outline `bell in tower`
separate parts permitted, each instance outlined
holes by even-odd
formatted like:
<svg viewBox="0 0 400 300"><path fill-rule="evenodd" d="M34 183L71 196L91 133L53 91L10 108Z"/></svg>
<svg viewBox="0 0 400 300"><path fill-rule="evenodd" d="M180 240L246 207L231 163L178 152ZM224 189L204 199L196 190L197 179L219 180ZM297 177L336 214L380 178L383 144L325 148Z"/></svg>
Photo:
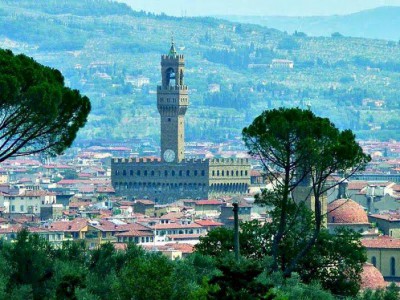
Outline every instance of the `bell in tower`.
<svg viewBox="0 0 400 300"><path fill-rule="evenodd" d="M162 84L157 89L157 107L161 117L161 154L163 161L170 163L183 161L184 157L184 118L188 105L188 89L183 80L184 76L184 56L177 53L174 42L172 40L169 53L161 56L161 68Z"/></svg>

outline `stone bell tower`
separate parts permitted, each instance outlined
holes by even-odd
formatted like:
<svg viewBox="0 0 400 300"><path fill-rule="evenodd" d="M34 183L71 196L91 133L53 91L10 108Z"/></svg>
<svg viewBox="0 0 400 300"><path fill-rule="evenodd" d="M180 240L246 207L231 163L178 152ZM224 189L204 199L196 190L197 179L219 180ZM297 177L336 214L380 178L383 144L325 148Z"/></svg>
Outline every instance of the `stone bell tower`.
<svg viewBox="0 0 400 300"><path fill-rule="evenodd" d="M184 158L184 118L188 105L188 87L184 83L184 56L177 54L173 40L171 46L169 53L161 56L161 65L162 85L157 87L157 107L161 117L161 154L162 160L169 163L182 161Z"/></svg>

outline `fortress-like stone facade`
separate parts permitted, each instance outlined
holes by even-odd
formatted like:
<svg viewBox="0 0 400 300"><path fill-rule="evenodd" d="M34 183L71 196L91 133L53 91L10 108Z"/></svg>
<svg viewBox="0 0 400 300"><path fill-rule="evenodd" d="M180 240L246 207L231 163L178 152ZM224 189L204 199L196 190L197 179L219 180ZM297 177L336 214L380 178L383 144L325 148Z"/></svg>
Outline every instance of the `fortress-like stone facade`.
<svg viewBox="0 0 400 300"><path fill-rule="evenodd" d="M184 158L184 116L189 105L188 88L184 83L184 56L177 54L173 42L169 54L161 56L161 65L162 85L157 87L157 106L161 119L161 159L155 159L135 158L129 159L113 158L111 166L112 170L112 183L117 195L125 196L129 199L136 198L147 198L160 203L167 203L186 198L199 199L205 199L223 194L246 193L250 182L250 165L248 159L224 159L220 158L210 159L195 159L189 160Z"/></svg>
<svg viewBox="0 0 400 300"><path fill-rule="evenodd" d="M163 203L171 202L180 199L204 199L222 194L246 193L249 183L250 166L247 159L226 159L184 160L179 163L165 163L160 160L132 159L122 159L118 158L112 160L112 167L113 173L112 180L117 194L131 198L148 198Z"/></svg>

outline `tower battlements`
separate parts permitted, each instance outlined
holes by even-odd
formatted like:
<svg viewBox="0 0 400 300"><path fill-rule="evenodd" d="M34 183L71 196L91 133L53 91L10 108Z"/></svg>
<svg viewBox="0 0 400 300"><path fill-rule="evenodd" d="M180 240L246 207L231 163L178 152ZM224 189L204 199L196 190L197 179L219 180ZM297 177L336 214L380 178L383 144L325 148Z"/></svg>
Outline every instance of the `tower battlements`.
<svg viewBox="0 0 400 300"><path fill-rule="evenodd" d="M214 159L210 159L210 165L222 165L220 164L229 165L234 165L232 164L241 165L249 165L249 159L247 158L212 158Z"/></svg>
<svg viewBox="0 0 400 300"><path fill-rule="evenodd" d="M180 162L180 164L187 164L208 163L211 165L249 165L249 158L218 158L208 159L192 158L190 159L185 159ZM144 163L149 164L158 164L163 161L159 158L113 158L112 161L113 163L120 164Z"/></svg>
<svg viewBox="0 0 400 300"><path fill-rule="evenodd" d="M159 163L165 164L160 158L113 158L111 163L118 164L141 164L152 165L161 164ZM186 159L182 160L179 164L201 164L208 163L210 159L203 159L194 158L190 159Z"/></svg>
<svg viewBox="0 0 400 300"><path fill-rule="evenodd" d="M166 92L167 91L175 92L176 91L188 91L188 86L186 85L170 85L168 86L157 86L157 90L160 91Z"/></svg>
<svg viewBox="0 0 400 300"><path fill-rule="evenodd" d="M166 62L173 62L175 63L177 61L181 63L184 63L184 55L180 54L175 54L177 55L163 55L161 56L162 60L164 60Z"/></svg>

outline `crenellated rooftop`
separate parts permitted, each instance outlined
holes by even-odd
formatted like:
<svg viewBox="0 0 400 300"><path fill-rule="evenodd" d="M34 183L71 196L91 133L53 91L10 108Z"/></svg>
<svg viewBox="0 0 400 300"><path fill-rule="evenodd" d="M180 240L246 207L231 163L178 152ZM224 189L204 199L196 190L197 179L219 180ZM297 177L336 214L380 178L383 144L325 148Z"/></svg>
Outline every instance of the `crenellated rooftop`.
<svg viewBox="0 0 400 300"><path fill-rule="evenodd" d="M186 159L181 161L179 164L200 163L208 163L211 165L219 165L224 164L228 165L237 164L241 164L245 165L249 164L249 160L246 158L222 158L204 159L200 159L192 158L190 159ZM159 158L113 158L112 162L115 163L139 163L154 164L165 163Z"/></svg>
<svg viewBox="0 0 400 300"><path fill-rule="evenodd" d="M188 86L186 85L172 85L168 86L164 86L166 87L161 86L157 86L157 89L161 91L175 91L184 90L188 90Z"/></svg>

